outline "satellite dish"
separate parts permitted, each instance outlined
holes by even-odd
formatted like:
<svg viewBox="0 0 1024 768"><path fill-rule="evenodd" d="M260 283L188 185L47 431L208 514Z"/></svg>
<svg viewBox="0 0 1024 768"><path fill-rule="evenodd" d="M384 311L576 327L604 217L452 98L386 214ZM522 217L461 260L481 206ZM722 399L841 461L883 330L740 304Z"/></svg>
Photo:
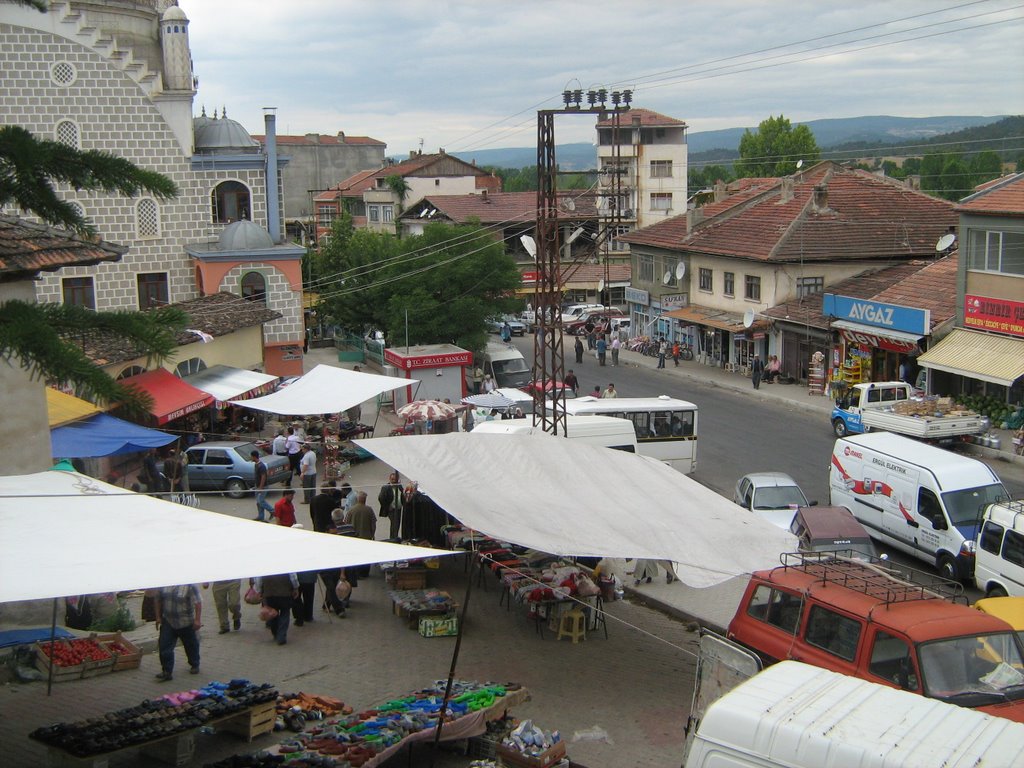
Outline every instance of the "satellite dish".
<svg viewBox="0 0 1024 768"><path fill-rule="evenodd" d="M425 217L428 212L428 209L423 209L420 213L418 217L418 218L422 218Z"/></svg>
<svg viewBox="0 0 1024 768"><path fill-rule="evenodd" d="M948 233L940 238L936 244L935 248L937 252L943 252L950 248L956 242L956 235L952 233Z"/></svg>
<svg viewBox="0 0 1024 768"><path fill-rule="evenodd" d="M673 273L669 270L664 273L663 278L663 284L668 285L672 281Z"/></svg>
<svg viewBox="0 0 1024 768"><path fill-rule="evenodd" d="M677 280L682 280L686 273L686 266L684 262L680 262L676 265L675 273Z"/></svg>
<svg viewBox="0 0 1024 768"><path fill-rule="evenodd" d="M429 217L433 217L437 212L437 210L436 208L432 208L429 214Z"/></svg>
<svg viewBox="0 0 1024 768"><path fill-rule="evenodd" d="M523 235L519 238L522 244L531 257L536 259L537 251L535 240L529 235Z"/></svg>
<svg viewBox="0 0 1024 768"><path fill-rule="evenodd" d="M575 211L576 207L575 202L570 198L564 198L562 205L565 211Z"/></svg>
<svg viewBox="0 0 1024 768"><path fill-rule="evenodd" d="M578 237L582 235L585 231L583 227L578 227L570 234L565 244L570 244L574 242Z"/></svg>
<svg viewBox="0 0 1024 768"><path fill-rule="evenodd" d="M803 160L801 159L796 162L796 169L798 170L802 168L803 164Z"/></svg>
<svg viewBox="0 0 1024 768"><path fill-rule="evenodd" d="M755 314L754 310L748 308L745 312L743 318L743 324L745 328L750 328L753 324L755 320Z"/></svg>
<svg viewBox="0 0 1024 768"><path fill-rule="evenodd" d="M599 294L601 292L603 291L605 287L605 283L603 279L599 279L597 286L597 290Z"/></svg>

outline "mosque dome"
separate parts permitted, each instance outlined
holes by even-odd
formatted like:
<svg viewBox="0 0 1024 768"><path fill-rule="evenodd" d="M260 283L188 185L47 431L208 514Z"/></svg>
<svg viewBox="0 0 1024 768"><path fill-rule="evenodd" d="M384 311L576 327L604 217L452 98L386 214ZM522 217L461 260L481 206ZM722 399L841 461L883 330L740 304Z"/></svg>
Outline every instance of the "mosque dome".
<svg viewBox="0 0 1024 768"><path fill-rule="evenodd" d="M197 152L208 151L223 151L228 150L254 152L259 151L261 145L255 140L251 136L240 123L222 116L219 119L215 117L202 125L197 125L194 121L195 135L195 147Z"/></svg>
<svg viewBox="0 0 1024 768"><path fill-rule="evenodd" d="M206 114L205 107L202 107L201 115L193 118L193 128L194 134L198 134L201 129L207 125L213 122L213 118L211 118Z"/></svg>
<svg viewBox="0 0 1024 768"><path fill-rule="evenodd" d="M222 251L243 251L267 249L274 247L273 241L267 230L249 220L241 220L227 225L220 234L218 248Z"/></svg>
<svg viewBox="0 0 1024 768"><path fill-rule="evenodd" d="M184 11L178 5L172 5L165 10L161 17L162 21L188 21L187 17Z"/></svg>

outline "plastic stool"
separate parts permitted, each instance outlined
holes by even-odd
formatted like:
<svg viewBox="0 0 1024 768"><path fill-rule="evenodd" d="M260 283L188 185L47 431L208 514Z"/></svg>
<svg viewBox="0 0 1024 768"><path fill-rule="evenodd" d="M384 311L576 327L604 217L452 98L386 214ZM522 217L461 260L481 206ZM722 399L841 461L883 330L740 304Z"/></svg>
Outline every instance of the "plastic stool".
<svg viewBox="0 0 1024 768"><path fill-rule="evenodd" d="M581 639L586 640L586 619L583 611L579 608L575 608L562 614L560 618L559 627L557 638L559 641L564 636L572 638L573 644L577 644Z"/></svg>

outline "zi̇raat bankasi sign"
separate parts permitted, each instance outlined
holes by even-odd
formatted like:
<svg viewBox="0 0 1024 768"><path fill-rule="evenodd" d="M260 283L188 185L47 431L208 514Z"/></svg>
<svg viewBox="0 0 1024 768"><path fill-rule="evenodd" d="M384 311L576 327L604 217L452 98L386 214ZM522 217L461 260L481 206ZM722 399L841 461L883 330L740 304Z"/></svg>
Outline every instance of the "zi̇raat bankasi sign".
<svg viewBox="0 0 1024 768"><path fill-rule="evenodd" d="M924 336L930 332L930 310L909 307L825 293L823 297L823 313L834 318L873 327L884 333L885 330L898 331Z"/></svg>
<svg viewBox="0 0 1024 768"><path fill-rule="evenodd" d="M973 295L965 295L964 314L964 326L970 328L1014 335L1024 337L1024 302Z"/></svg>
<svg viewBox="0 0 1024 768"><path fill-rule="evenodd" d="M384 349L384 358L388 362L403 370L409 370L419 368L466 366L472 364L472 354L467 351L463 352L417 356L406 356L396 353L390 349Z"/></svg>

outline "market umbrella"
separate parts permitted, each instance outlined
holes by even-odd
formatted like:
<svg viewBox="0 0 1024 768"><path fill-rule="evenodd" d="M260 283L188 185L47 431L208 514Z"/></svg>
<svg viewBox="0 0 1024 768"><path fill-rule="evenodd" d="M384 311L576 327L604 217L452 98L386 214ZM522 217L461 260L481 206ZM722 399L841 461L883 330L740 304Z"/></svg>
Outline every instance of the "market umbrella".
<svg viewBox="0 0 1024 768"><path fill-rule="evenodd" d="M398 409L396 414L404 418L419 421L425 421L451 418L456 415L455 407L437 400L415 400Z"/></svg>
<svg viewBox="0 0 1024 768"><path fill-rule="evenodd" d="M517 402L501 394L494 392L481 394L472 395L462 398L461 402L478 407L490 409L496 408L501 409L517 406Z"/></svg>

